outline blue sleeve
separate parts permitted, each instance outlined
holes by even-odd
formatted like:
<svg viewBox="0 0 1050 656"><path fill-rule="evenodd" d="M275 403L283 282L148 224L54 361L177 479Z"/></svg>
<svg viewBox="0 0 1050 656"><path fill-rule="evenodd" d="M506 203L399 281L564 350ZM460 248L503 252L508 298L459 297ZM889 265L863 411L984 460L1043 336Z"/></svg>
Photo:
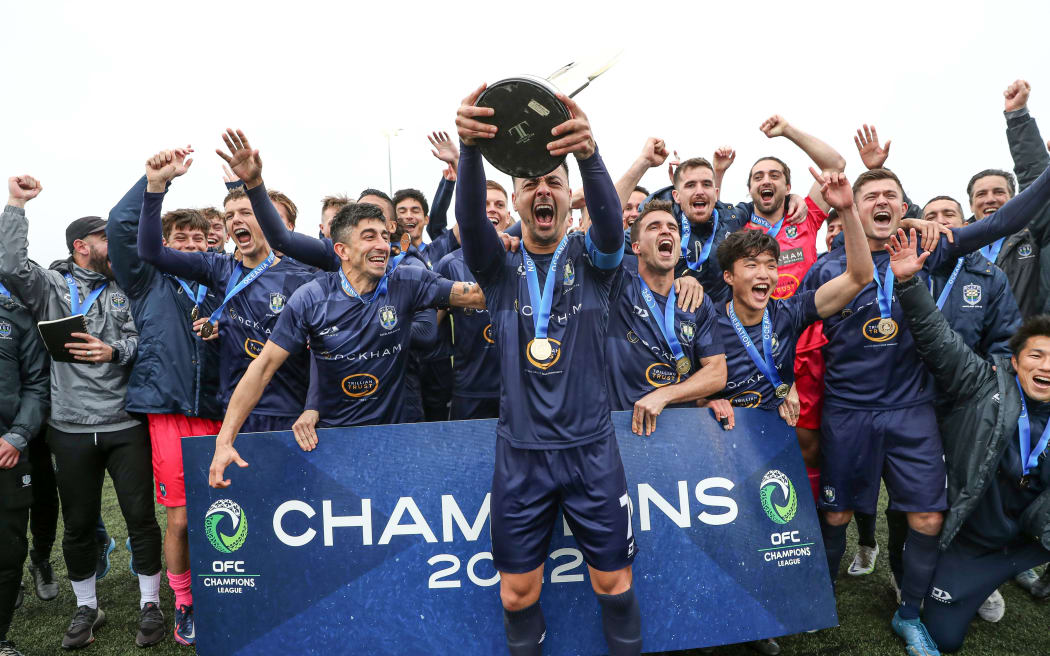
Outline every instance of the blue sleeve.
<svg viewBox="0 0 1050 656"><path fill-rule="evenodd" d="M428 308L447 307L453 283L430 270L422 267L398 267L397 272L401 283L412 287L412 309L417 312Z"/></svg>
<svg viewBox="0 0 1050 656"><path fill-rule="evenodd" d="M436 309L425 309L415 313L412 319L410 344L413 349L420 350L428 350L433 348L437 344L439 333L437 325Z"/></svg>
<svg viewBox="0 0 1050 656"><path fill-rule="evenodd" d="M447 180L442 175L437 190L434 195L430 210L429 222L427 226L427 232L432 240L443 234L446 230L448 225L447 212L450 205L455 186L455 182Z"/></svg>
<svg viewBox="0 0 1050 656"><path fill-rule="evenodd" d="M521 221L517 221L509 227L504 231L507 235L516 237L520 239L522 235L522 225Z"/></svg>
<svg viewBox="0 0 1050 656"><path fill-rule="evenodd" d="M587 233L587 246L592 263L598 268L604 270L614 269L619 265L623 255L623 230L622 209L614 183L609 175L597 149L591 157L578 161L587 208L591 219L591 226Z"/></svg>
<svg viewBox="0 0 1050 656"><path fill-rule="evenodd" d="M952 228L955 235L954 244L949 244L946 237L942 235L939 247L931 254L926 263L927 270L932 270L945 262L953 260L1021 230L1027 226L1032 219L1038 217L1042 205L1050 199L1050 168L1048 168L1025 190L1007 202L989 217L974 222L961 228Z"/></svg>
<svg viewBox="0 0 1050 656"><path fill-rule="evenodd" d="M1019 329L1022 321L1018 305L1004 274L1000 274L993 277L992 293L988 310L984 315L985 323L983 327L980 347L985 356L989 359L997 355L1008 357L1012 355L1009 342L1014 333Z"/></svg>
<svg viewBox="0 0 1050 656"><path fill-rule="evenodd" d="M330 241L315 238L289 230L284 223L269 197L264 184L259 185L246 191L256 218L271 248L305 264L327 271L336 271L339 267L339 260Z"/></svg>
<svg viewBox="0 0 1050 656"><path fill-rule="evenodd" d="M141 213L143 196L148 182L144 175L110 211L106 229L110 261L114 276L119 285L133 298L141 296L149 286L156 272L152 266L142 260L138 253L138 229Z"/></svg>
<svg viewBox="0 0 1050 656"><path fill-rule="evenodd" d="M284 309L281 313L271 334L269 340L291 354L295 354L303 350L308 342L311 331L308 315L311 308L317 305L317 300L311 292L314 285L308 283L295 291L289 299Z"/></svg>
<svg viewBox="0 0 1050 656"><path fill-rule="evenodd" d="M244 188L244 182L238 179L231 182L225 182L225 185L228 192L233 190L237 188Z"/></svg>
<svg viewBox="0 0 1050 656"><path fill-rule="evenodd" d="M805 290L801 291L797 291L795 295L785 301L785 304L789 304L792 317L792 323L794 330L793 339L797 339L800 334L810 325L821 319L815 304L815 290Z"/></svg>
<svg viewBox="0 0 1050 656"><path fill-rule="evenodd" d="M319 377L317 369L316 358L311 351L310 364L309 383L306 401L304 407L304 411L307 410L319 411L320 400Z"/></svg>
<svg viewBox="0 0 1050 656"><path fill-rule="evenodd" d="M699 366L699 360L708 357L725 354L725 349L718 330L718 319L714 304L705 293L701 306L695 312L695 320L696 326L694 339L696 340L694 351L697 360L695 364Z"/></svg>
<svg viewBox="0 0 1050 656"><path fill-rule="evenodd" d="M160 271L201 283L213 288L217 288L211 276L207 260L207 253L185 253L163 246L161 209L165 193L153 193L145 191L142 198L138 237L138 255L144 261L153 265Z"/></svg>
<svg viewBox="0 0 1050 656"><path fill-rule="evenodd" d="M459 190L456 194L455 213L460 226L460 239L466 264L476 276L484 276L498 267L505 257L505 251L495 228L489 220L486 213L486 192L484 166L480 152L476 146L469 146L461 143L461 155L457 174Z"/></svg>

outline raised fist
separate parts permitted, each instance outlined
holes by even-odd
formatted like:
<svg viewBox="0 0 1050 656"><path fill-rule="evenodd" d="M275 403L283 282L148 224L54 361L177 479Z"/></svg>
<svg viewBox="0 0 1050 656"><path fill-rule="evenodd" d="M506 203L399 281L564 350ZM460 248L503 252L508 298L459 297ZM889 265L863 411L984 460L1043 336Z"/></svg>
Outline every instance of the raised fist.
<svg viewBox="0 0 1050 656"><path fill-rule="evenodd" d="M1024 80L1018 79L1009 85L1004 92L1005 104L1005 111L1014 111L1025 107L1031 90L1029 83Z"/></svg>
<svg viewBox="0 0 1050 656"><path fill-rule="evenodd" d="M26 202L35 198L42 190L42 186L40 182L31 176L24 175L9 178L8 184L9 188L9 200L8 204L18 207L23 207Z"/></svg>

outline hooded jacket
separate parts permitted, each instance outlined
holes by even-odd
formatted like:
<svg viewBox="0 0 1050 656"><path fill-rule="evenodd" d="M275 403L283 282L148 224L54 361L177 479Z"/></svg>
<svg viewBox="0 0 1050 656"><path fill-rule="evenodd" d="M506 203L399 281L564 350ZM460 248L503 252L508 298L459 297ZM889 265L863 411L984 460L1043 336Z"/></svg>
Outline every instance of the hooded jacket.
<svg viewBox="0 0 1050 656"><path fill-rule="evenodd" d="M108 282L105 290L85 313L88 333L114 348L114 361L106 363L71 363L51 362L51 388L52 408L50 423L78 425L86 431L137 421L125 411L125 396L131 361L135 358L138 342L138 332L133 322L128 297L115 281L109 280L102 274L78 266L71 259L57 263L50 269L44 269L28 260L28 223L24 209L7 205L0 217L0 272L11 289L29 309L38 322L71 316L70 293L64 274L70 273L82 301L99 285Z"/></svg>
<svg viewBox="0 0 1050 656"><path fill-rule="evenodd" d="M47 416L50 403L49 398L48 359L35 324L28 310L11 297L0 293L0 378L13 393L0 395L0 436L23 452L22 461L26 458L25 447L39 432Z"/></svg>

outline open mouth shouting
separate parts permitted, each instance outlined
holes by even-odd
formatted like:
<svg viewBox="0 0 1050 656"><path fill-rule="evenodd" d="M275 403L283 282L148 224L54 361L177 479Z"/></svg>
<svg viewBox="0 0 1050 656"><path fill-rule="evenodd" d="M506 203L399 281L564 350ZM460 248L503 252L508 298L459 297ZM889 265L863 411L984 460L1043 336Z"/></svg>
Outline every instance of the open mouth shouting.
<svg viewBox="0 0 1050 656"><path fill-rule="evenodd" d="M389 254L386 250L378 249L372 251L367 258L367 262L369 266L376 269L385 270Z"/></svg>
<svg viewBox="0 0 1050 656"><path fill-rule="evenodd" d="M1034 391L1037 395L1042 395L1050 393L1050 376L1035 374L1032 379Z"/></svg>
<svg viewBox="0 0 1050 656"><path fill-rule="evenodd" d="M235 241L239 247L246 247L252 244L253 238L251 233L247 228L241 227L236 227L233 232L233 236Z"/></svg>
<svg viewBox="0 0 1050 656"><path fill-rule="evenodd" d="M873 221L875 226L881 228L890 228L892 221L892 214L887 210L877 210L873 215Z"/></svg>
<svg viewBox="0 0 1050 656"><path fill-rule="evenodd" d="M751 290L752 300L756 306L764 305L769 299L772 289L772 285L768 283L759 283L752 286Z"/></svg>
<svg viewBox="0 0 1050 656"><path fill-rule="evenodd" d="M677 260L677 255L674 248L674 240L669 237L663 237L658 240L657 245L657 254L660 259Z"/></svg>
<svg viewBox="0 0 1050 656"><path fill-rule="evenodd" d="M774 200L775 194L775 189L771 186L767 186L760 188L758 196L764 204L770 203Z"/></svg>
<svg viewBox="0 0 1050 656"><path fill-rule="evenodd" d="M207 238L207 243L209 248L215 248L219 246L219 240L217 236L213 235L209 235Z"/></svg>
<svg viewBox="0 0 1050 656"><path fill-rule="evenodd" d="M703 196L694 196L690 202L690 206L694 217L701 217L708 213L709 209L709 203L707 198Z"/></svg>
<svg viewBox="0 0 1050 656"><path fill-rule="evenodd" d="M537 227L542 228L550 228L554 227L555 208L551 202L547 201L539 201L533 205L533 214Z"/></svg>

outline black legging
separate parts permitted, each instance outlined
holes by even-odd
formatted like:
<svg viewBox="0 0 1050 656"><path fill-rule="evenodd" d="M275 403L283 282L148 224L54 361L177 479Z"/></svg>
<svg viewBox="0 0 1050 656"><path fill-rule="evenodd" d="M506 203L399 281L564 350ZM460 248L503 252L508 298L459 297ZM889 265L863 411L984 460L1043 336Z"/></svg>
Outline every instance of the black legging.
<svg viewBox="0 0 1050 656"><path fill-rule="evenodd" d="M103 480L106 470L110 474L131 541L136 572L151 576L161 571L161 533L154 514L151 451L147 425L140 425L120 431L93 433L67 433L49 427L48 441L56 462L56 473L65 527L62 550L71 581L85 580L94 576L97 556L96 528L101 506Z"/></svg>
<svg viewBox="0 0 1050 656"><path fill-rule="evenodd" d="M27 450L32 468L32 505L30 509L29 529L32 536L31 558L36 564L49 560L56 537L57 523L59 511L59 499L52 457L42 430L41 434L30 442Z"/></svg>
<svg viewBox="0 0 1050 656"><path fill-rule="evenodd" d="M4 640L10 625L19 588L22 578L22 570L28 547L26 532L32 495L31 467L23 455L20 463L10 470L0 470L0 640Z"/></svg>

